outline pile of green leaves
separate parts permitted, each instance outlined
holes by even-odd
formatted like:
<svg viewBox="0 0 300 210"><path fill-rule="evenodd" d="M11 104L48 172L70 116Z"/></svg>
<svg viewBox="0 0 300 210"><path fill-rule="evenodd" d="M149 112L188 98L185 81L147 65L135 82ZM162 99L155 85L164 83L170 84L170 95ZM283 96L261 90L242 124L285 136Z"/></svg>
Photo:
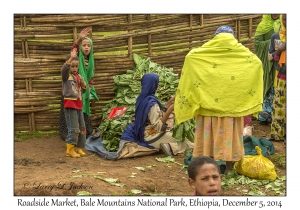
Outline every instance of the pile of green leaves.
<svg viewBox="0 0 300 210"><path fill-rule="evenodd" d="M236 171L232 170L228 175L222 175L222 189L226 191L227 190L234 190L234 188L237 192L241 192L244 194L242 195L257 196L264 196L268 195L275 196L279 196L277 195L284 196L286 193L286 185L285 187L286 176L278 176L274 181L268 180L261 180L253 179L243 175L238 174Z"/></svg>
<svg viewBox="0 0 300 210"><path fill-rule="evenodd" d="M133 69L128 71L124 74L114 76L114 84L113 89L115 96L102 110L103 115L101 123L99 127L101 131L100 137L101 137L103 145L107 151L116 151L118 150L120 138L127 125L131 123L134 117L136 99L140 93L141 89L141 79L144 74L149 73L156 73L159 77L159 86L155 95L163 105L173 96L174 96L179 83L178 74L174 73L172 68L167 68L156 63L145 57L133 54L134 64ZM193 121L187 121L179 125L175 125L173 136L179 141L183 141L185 137L192 141L194 137L193 134L194 127L193 126ZM111 119L107 118L112 108L120 107L121 106L128 106L127 111L122 116Z"/></svg>

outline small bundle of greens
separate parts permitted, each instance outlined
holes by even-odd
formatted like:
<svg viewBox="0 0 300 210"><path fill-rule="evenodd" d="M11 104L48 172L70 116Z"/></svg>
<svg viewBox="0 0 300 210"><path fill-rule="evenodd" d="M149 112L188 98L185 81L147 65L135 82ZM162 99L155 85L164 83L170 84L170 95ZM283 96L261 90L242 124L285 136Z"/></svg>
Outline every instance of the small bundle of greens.
<svg viewBox="0 0 300 210"><path fill-rule="evenodd" d="M102 110L103 115L102 117L102 121L99 127L101 131L100 137L101 137L103 145L107 151L116 151L118 150L120 138L127 125L131 123L134 117L136 99L140 93L141 89L141 79L144 74L149 73L156 73L159 77L159 87L156 92L156 96L162 104L166 103L172 96L174 96L179 82L178 75L174 73L172 68L167 68L151 61L150 58L145 58L136 54L133 54L134 64L133 70L129 70L124 74L114 76L114 85L113 89L115 96ZM194 132L194 126L193 119L174 126L174 131L173 136L178 141L183 141L186 136L192 142L194 138L193 130ZM122 116L111 119L107 118L112 108L120 107L121 106L127 106L128 108L126 112Z"/></svg>

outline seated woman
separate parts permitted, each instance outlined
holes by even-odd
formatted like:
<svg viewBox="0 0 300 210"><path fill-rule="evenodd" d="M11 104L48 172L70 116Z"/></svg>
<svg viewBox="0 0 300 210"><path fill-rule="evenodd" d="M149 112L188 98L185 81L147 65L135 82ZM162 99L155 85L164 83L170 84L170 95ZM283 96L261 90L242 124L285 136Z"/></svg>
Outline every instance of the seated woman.
<svg viewBox="0 0 300 210"><path fill-rule="evenodd" d="M193 143L186 139L182 142L177 142L172 136L172 131L166 131L166 122L174 109L174 103L175 97L172 97L167 103L165 109L155 96L155 93L158 87L159 79L158 75L153 73L148 73L143 76L141 81L142 89L140 94L137 99L135 113L135 119L134 123L128 125L125 129L122 136L121 135L121 140L131 141L143 146L153 149L154 148L161 148L167 156L171 156L189 150L193 148ZM164 109L165 113L162 111Z"/></svg>

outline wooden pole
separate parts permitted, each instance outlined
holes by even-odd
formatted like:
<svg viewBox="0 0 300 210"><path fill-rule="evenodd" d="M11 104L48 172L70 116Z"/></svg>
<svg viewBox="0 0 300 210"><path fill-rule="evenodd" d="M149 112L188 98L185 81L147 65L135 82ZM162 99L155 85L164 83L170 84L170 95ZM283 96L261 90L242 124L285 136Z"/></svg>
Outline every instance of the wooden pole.
<svg viewBox="0 0 300 210"><path fill-rule="evenodd" d="M129 36L128 39L128 57L131 58L132 56L132 36ZM128 17L128 22L129 24L132 23L132 14L129 14ZM132 30L128 30L128 33L132 32Z"/></svg>
<svg viewBox="0 0 300 210"><path fill-rule="evenodd" d="M36 132L35 123L35 116L34 112L31 112L30 114L31 120L31 125L33 133L35 130ZM29 92L32 92L32 79L30 78L28 82L29 90ZM33 106L30 107L33 108Z"/></svg>
<svg viewBox="0 0 300 210"><path fill-rule="evenodd" d="M148 36L148 56L151 56L152 54L152 47L151 43L152 41L151 37L151 33L149 33ZM151 15L149 15L151 14L147 15L147 20L150 21L151 19Z"/></svg>
<svg viewBox="0 0 300 210"><path fill-rule="evenodd" d="M77 39L77 27L73 27L73 44Z"/></svg>
<svg viewBox="0 0 300 210"><path fill-rule="evenodd" d="M200 26L203 26L204 24L204 19L203 14L200 14Z"/></svg>
<svg viewBox="0 0 300 210"><path fill-rule="evenodd" d="M22 47L22 55L24 59L25 57L25 39L22 39L21 45ZM24 29L23 18L21 15L20 21L21 29L23 30Z"/></svg>
<svg viewBox="0 0 300 210"><path fill-rule="evenodd" d="M240 20L237 20L237 38L239 42L240 40Z"/></svg>
<svg viewBox="0 0 300 210"><path fill-rule="evenodd" d="M192 27L193 15L191 15L193 14L189 15L189 22L190 34L192 31ZM189 41L189 50L191 50L192 46L191 48L192 43L192 39L190 36Z"/></svg>
<svg viewBox="0 0 300 210"><path fill-rule="evenodd" d="M29 114L28 112L28 116L30 132L36 131L35 130L35 119L34 112L30 112ZM22 39L22 43L23 57L25 58L29 58L29 49L27 39L24 39L24 42ZM27 79L26 80L26 92L32 92L32 83L31 78ZM23 16L23 28L25 31L27 27L26 22L26 16ZM31 106L32 108L34 107L32 106ZM25 47L25 51L24 49Z"/></svg>
<svg viewBox="0 0 300 210"><path fill-rule="evenodd" d="M25 58L29 58L29 54L28 45L27 39L25 39ZM24 28L25 30L27 28L26 23L26 16L23 16Z"/></svg>
<svg viewBox="0 0 300 210"><path fill-rule="evenodd" d="M34 131L33 130L32 126L31 113L28 113L28 117L29 127L30 132ZM26 89L26 93L30 92L29 91L29 79L26 79L25 82Z"/></svg>
<svg viewBox="0 0 300 210"><path fill-rule="evenodd" d="M252 26L253 22L252 24L252 18L249 18L249 29L248 27L249 32L249 36L248 36L250 40L252 37Z"/></svg>
<svg viewBox="0 0 300 210"><path fill-rule="evenodd" d="M93 40L92 29L93 29L91 25L90 28L89 37L92 41Z"/></svg>

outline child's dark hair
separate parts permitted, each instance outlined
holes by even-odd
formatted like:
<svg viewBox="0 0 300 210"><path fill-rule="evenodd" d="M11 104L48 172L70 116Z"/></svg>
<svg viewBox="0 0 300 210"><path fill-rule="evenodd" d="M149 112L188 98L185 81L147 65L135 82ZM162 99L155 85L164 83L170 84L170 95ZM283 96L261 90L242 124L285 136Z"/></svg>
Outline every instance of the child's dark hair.
<svg viewBox="0 0 300 210"><path fill-rule="evenodd" d="M65 61L67 62L71 56L70 55L68 56L67 57ZM73 57L73 60L79 60L77 55L74 59Z"/></svg>
<svg viewBox="0 0 300 210"><path fill-rule="evenodd" d="M191 179L195 180L197 174L199 169L205 164L212 164L216 166L218 170L219 174L221 174L220 168L216 161L212 158L208 156L201 156L196 158L195 158L189 163L188 168L188 175Z"/></svg>

